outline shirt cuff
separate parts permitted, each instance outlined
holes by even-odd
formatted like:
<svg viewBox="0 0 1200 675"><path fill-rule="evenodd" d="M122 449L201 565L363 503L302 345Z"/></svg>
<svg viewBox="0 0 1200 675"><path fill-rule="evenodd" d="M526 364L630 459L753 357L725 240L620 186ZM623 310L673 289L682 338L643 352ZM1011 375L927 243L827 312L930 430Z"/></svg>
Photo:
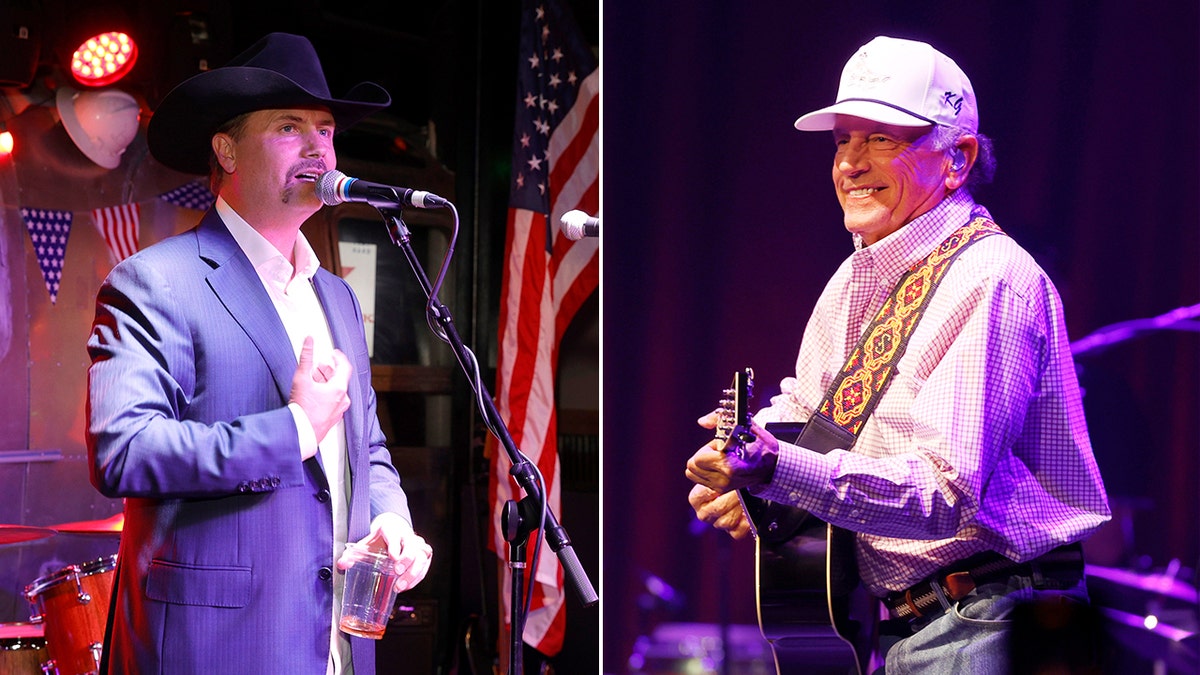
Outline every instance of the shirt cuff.
<svg viewBox="0 0 1200 675"><path fill-rule="evenodd" d="M302 457L310 457L316 454L318 446L318 441L315 436L315 432L308 417L298 403L292 402L287 405L292 414L298 433L298 439Z"/></svg>
<svg viewBox="0 0 1200 675"><path fill-rule="evenodd" d="M823 454L780 441L775 470L771 481L763 485L751 487L750 492L760 498L809 510L825 502L824 498L831 486L831 478L836 467L836 459L830 455L838 451Z"/></svg>

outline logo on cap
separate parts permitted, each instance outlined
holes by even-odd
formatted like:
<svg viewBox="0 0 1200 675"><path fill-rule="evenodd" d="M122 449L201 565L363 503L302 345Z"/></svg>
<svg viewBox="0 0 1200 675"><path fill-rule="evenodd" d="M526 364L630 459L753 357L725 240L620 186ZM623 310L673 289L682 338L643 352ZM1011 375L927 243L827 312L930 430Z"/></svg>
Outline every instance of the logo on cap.
<svg viewBox="0 0 1200 675"><path fill-rule="evenodd" d="M870 67L870 54L864 49L858 52L856 61L851 70L846 73L845 77L847 81L865 89L870 89L885 84L892 78L888 75L875 73Z"/></svg>
<svg viewBox="0 0 1200 675"><path fill-rule="evenodd" d="M961 112L964 100L964 96L951 91L946 91L943 95L943 102L953 108L956 116Z"/></svg>

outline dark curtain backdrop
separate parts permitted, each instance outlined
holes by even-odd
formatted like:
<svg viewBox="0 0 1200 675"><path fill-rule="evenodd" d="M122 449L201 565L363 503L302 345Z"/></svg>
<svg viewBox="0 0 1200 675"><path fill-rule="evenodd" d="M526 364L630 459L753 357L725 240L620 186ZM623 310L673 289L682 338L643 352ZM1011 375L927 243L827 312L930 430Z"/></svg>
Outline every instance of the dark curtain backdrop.
<svg viewBox="0 0 1200 675"><path fill-rule="evenodd" d="M842 66L855 49L878 33L927 40L954 58L971 77L981 106L981 130L994 138L999 164L996 181L976 195L1049 272L1063 296L1072 341L1113 323L1153 316L1200 301L1198 190L1198 15L1194 1L1144 5L1115 0L1076 2L762 2L682 3L651 1L603 2L603 247L604 671L624 673L635 639L663 621L754 623L752 546L698 526L686 501L685 459L710 437L694 420L711 408L736 367L754 366L763 403L791 370L804 324L824 282L851 249L830 181L832 142L828 135L796 132L791 124L799 114L832 103ZM1197 564L1199 438L1196 333L1164 330L1078 358L1094 444L1114 503L1130 515L1133 537L1109 536L1095 559L1116 567L1162 567L1177 558L1189 572ZM673 602L648 602L647 577L666 580L681 596Z"/></svg>

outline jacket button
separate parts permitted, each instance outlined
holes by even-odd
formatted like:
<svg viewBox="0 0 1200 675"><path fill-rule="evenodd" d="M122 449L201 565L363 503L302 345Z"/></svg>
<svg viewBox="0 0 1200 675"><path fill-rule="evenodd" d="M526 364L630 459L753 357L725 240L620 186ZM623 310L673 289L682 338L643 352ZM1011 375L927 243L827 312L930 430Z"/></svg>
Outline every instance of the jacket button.
<svg viewBox="0 0 1200 675"><path fill-rule="evenodd" d="M330 497L329 491L325 489L320 489L316 495L316 498L318 501L323 503L329 501Z"/></svg>
<svg viewBox="0 0 1200 675"><path fill-rule="evenodd" d="M332 578L332 570L328 567L321 567L318 572L318 576L320 580L326 581Z"/></svg>

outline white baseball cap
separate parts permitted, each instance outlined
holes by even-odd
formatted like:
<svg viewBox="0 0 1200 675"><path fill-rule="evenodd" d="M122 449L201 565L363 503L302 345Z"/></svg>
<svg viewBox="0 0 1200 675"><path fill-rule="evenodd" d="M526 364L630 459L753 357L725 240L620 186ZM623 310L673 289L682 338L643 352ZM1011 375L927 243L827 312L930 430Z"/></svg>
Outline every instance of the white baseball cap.
<svg viewBox="0 0 1200 675"><path fill-rule="evenodd" d="M844 67L835 104L806 114L796 120L795 128L806 131L824 131L833 129L836 115L848 115L897 126L915 127L936 124L959 127L973 133L978 132L978 114L976 100L969 79L953 60L924 42L880 36L863 45Z"/></svg>

